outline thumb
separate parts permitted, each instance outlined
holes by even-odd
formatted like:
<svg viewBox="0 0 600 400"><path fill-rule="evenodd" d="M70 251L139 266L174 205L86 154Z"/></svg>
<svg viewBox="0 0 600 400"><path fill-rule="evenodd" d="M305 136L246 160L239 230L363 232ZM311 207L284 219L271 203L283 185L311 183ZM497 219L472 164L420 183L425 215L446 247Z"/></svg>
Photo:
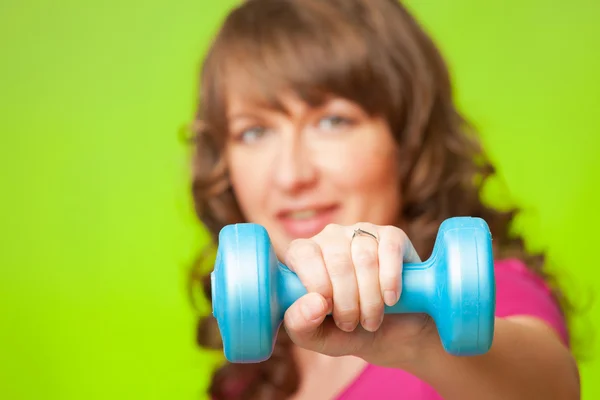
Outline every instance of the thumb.
<svg viewBox="0 0 600 400"><path fill-rule="evenodd" d="M317 293L312 292L303 296L293 303L288 309L285 314L284 319L285 328L291 340L299 346L308 349L317 351L322 346L323 336L323 330L321 326L328 312L328 305L324 297Z"/></svg>
<svg viewBox="0 0 600 400"><path fill-rule="evenodd" d="M326 318L331 311L324 297L317 293L308 293L299 299L290 306L284 316L284 325L290 339L297 345L302 348L330 356L339 356L357 354L367 344L371 342L373 335L359 326L352 332L346 332L339 329L332 318Z"/></svg>

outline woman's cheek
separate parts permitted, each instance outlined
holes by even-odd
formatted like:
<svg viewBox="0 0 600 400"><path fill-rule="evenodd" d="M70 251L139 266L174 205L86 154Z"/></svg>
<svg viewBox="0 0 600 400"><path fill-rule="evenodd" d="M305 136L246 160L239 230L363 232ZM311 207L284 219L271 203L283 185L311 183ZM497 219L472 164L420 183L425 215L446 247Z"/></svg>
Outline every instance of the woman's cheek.
<svg viewBox="0 0 600 400"><path fill-rule="evenodd" d="M245 214L251 214L261 207L261 200L264 195L264 188L268 179L268 169L264 159L258 157L254 157L247 152L241 151L231 151L228 168L230 179L240 206Z"/></svg>
<svg viewBox="0 0 600 400"><path fill-rule="evenodd" d="M394 181L395 161L392 155L387 151L378 151L368 147L361 149L350 148L331 153L326 159L327 167L330 176L337 181L338 185L348 188L353 188L357 190L363 190L369 188L377 188L382 185L386 185Z"/></svg>

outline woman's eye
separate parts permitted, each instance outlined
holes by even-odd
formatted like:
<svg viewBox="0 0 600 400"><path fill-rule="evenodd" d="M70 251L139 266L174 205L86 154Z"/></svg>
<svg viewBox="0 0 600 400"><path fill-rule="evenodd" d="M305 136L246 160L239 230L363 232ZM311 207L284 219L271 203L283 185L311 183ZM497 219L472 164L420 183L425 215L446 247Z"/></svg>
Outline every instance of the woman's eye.
<svg viewBox="0 0 600 400"><path fill-rule="evenodd" d="M264 136L268 131L263 127L252 127L241 132L238 136L239 141L246 143L252 143L258 140Z"/></svg>
<svg viewBox="0 0 600 400"><path fill-rule="evenodd" d="M319 128L330 130L333 129L344 127L350 124L349 120L343 117L332 115L321 119L319 122Z"/></svg>

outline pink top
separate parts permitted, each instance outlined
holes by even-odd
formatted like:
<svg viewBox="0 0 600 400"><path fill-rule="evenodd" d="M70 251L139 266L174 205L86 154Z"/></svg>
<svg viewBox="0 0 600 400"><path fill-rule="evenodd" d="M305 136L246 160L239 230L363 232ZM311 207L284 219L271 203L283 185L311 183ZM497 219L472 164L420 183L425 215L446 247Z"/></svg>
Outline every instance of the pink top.
<svg viewBox="0 0 600 400"><path fill-rule="evenodd" d="M520 260L510 260L496 261L495 269L496 287L496 316L501 317L512 315L531 315L542 319L556 330L565 343L569 343L566 324L558 306L553 299L549 290L542 279L527 269ZM397 399L399 395L406 399L435 400L441 399L434 389L414 376L401 370L395 369L389 369L370 365L338 396L337 400L353 400L376 399L380 400Z"/></svg>

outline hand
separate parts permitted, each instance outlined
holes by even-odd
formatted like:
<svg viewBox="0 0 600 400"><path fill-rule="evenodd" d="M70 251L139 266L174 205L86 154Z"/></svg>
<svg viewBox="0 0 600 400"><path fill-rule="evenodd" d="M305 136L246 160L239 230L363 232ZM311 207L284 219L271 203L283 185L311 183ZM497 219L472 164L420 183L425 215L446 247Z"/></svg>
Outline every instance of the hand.
<svg viewBox="0 0 600 400"><path fill-rule="evenodd" d="M393 357L397 358L399 346L405 346L405 351L400 351L408 360L415 356L422 337L433 332L433 321L426 315L397 314L384 316L384 305L393 306L399 299L402 287L402 262L417 262L421 261L406 234L400 228L362 223L351 226L329 225L320 233L311 239L299 239L292 242L286 254L286 265L296 273L308 292L294 303L287 311L284 318L284 325L290 337L298 346L331 356L356 355L374 364L385 365L392 362L397 366L399 359L389 360L391 347L395 348ZM362 233L353 236L359 227Z"/></svg>

